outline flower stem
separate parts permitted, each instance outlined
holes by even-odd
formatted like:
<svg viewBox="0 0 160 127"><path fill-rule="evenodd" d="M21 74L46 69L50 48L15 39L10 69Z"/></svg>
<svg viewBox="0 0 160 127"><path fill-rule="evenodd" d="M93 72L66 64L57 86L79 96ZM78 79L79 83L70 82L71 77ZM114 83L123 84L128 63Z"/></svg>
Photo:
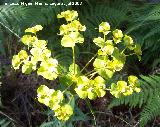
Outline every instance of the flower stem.
<svg viewBox="0 0 160 127"><path fill-rule="evenodd" d="M97 72L94 72L90 74L92 76L88 79L91 79L99 72L95 71Z"/></svg>
<svg viewBox="0 0 160 127"><path fill-rule="evenodd" d="M74 70L74 76L75 74L75 48L73 46L72 49L73 58Z"/></svg>
<svg viewBox="0 0 160 127"><path fill-rule="evenodd" d="M96 119L93 111L91 105L90 101L86 99L86 102L94 118L94 123L96 127L97 123L96 125Z"/></svg>
<svg viewBox="0 0 160 127"><path fill-rule="evenodd" d="M74 83L70 84L65 90L64 89L62 93L65 93L73 84Z"/></svg>
<svg viewBox="0 0 160 127"><path fill-rule="evenodd" d="M121 53L122 55L124 52L127 48L124 48Z"/></svg>
<svg viewBox="0 0 160 127"><path fill-rule="evenodd" d="M80 72L80 73L83 72L83 71L91 62L97 55L99 53L96 53L88 62L82 69Z"/></svg>

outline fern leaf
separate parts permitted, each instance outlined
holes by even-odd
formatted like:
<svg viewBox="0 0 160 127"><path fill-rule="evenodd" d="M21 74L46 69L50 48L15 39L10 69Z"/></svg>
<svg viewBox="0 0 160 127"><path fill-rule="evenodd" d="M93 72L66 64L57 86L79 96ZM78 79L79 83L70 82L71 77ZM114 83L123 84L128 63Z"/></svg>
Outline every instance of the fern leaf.
<svg viewBox="0 0 160 127"><path fill-rule="evenodd" d="M140 126L143 127L151 120L157 116L160 115L160 97L158 96L154 97L153 97L150 103L147 104L144 108L141 113L140 120Z"/></svg>

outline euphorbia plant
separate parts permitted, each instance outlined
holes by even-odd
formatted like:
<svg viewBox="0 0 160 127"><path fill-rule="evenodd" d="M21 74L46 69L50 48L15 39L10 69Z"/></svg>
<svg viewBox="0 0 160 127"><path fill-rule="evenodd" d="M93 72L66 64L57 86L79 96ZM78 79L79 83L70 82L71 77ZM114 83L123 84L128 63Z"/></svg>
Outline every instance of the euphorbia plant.
<svg viewBox="0 0 160 127"><path fill-rule="evenodd" d="M72 64L68 67L68 72L65 73L60 70L61 66L56 59L51 57L51 51L47 47L47 41L43 40L39 40L36 33L44 28L40 25L37 25L31 28L26 29L25 32L28 33L21 38L22 43L28 47L28 51L22 50L17 54L13 56L12 63L14 70L22 68L22 73L29 74L33 72L31 71L36 71L38 75L42 75L45 79L52 80L59 79L61 85L65 86L65 90L56 89L58 90L48 88L45 84L41 84L41 86L37 89L37 93L38 101L51 108L54 112L56 117L60 120L64 121L68 120L73 113L73 108L70 104L71 97L78 95L79 98L92 100L98 97L102 97L106 94L106 90L110 92L114 96L118 98L122 96L130 95L134 92L140 92L140 88L137 77L132 75L128 77L128 81L129 85L127 85L127 82L121 80L116 83L114 82L112 83L110 88L106 88L106 81L110 80L116 72L122 70L126 60L127 55L125 53L126 50L130 50L131 54L136 54L139 58L142 53L139 45L135 45L133 39L127 35L123 35L122 31L118 29L111 31L110 24L107 22L102 22L99 26L99 31L103 36L98 37L93 39L93 41L99 48L97 52L93 58L81 69L76 63L75 56L75 45L78 43L84 43L84 38L81 32L85 31L86 27L79 22L77 11L71 10L73 11L67 10L57 15L57 18L65 18L67 24L60 25L60 31L59 35L62 35L61 44L62 46L72 48L73 54L73 60ZM94 70L88 73L84 73L84 69L91 63L93 63ZM65 98L66 93L70 95Z"/></svg>

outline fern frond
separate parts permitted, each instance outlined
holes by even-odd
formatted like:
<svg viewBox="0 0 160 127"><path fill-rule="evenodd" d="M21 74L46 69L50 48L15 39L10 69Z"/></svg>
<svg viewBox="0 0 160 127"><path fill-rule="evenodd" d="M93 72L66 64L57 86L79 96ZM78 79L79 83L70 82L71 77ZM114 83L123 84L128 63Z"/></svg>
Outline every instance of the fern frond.
<svg viewBox="0 0 160 127"><path fill-rule="evenodd" d="M154 60L160 57L159 52L160 45L159 47L160 25L159 21L160 19L160 5L158 4L145 4L142 6L137 7L137 9L133 9L131 17L132 17L132 22L131 20L130 25L128 29L129 30L126 30L127 35L128 33L133 35L136 37L134 38L139 38L140 35L141 37L140 41L139 39L138 41L142 46L144 50L144 52L142 58L142 62L143 60L145 64L152 65L151 68L153 67L153 63L152 63ZM137 33L137 35L134 34Z"/></svg>
<svg viewBox="0 0 160 127"><path fill-rule="evenodd" d="M68 48L64 48L64 49L56 51L55 52L55 57L59 62L60 64L68 67L72 62L72 50Z"/></svg>
<svg viewBox="0 0 160 127"><path fill-rule="evenodd" d="M151 120L156 117L160 115L160 97L158 96L154 97L153 97L151 101L145 106L141 113L140 120L140 126L143 127Z"/></svg>

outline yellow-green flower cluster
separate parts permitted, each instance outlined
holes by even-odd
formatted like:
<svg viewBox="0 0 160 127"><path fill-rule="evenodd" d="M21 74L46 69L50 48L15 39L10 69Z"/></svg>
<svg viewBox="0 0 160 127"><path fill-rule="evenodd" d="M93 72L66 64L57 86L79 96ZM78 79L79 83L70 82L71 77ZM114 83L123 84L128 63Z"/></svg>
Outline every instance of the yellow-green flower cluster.
<svg viewBox="0 0 160 127"><path fill-rule="evenodd" d="M78 16L78 15L77 11L72 10L68 10L66 11L60 13L62 14L58 14L57 17L58 18L65 18L67 22L68 21L71 21L77 18Z"/></svg>
<svg viewBox="0 0 160 127"><path fill-rule="evenodd" d="M64 121L68 120L73 113L73 111L72 107L68 104L65 104L63 105L58 109L55 111L55 115L59 120L63 120Z"/></svg>
<svg viewBox="0 0 160 127"><path fill-rule="evenodd" d="M20 66L24 59L25 61L28 57L28 55L26 51L25 50L21 50L18 54L19 55L14 55L12 59L12 65L16 71L17 68L18 70Z"/></svg>
<svg viewBox="0 0 160 127"><path fill-rule="evenodd" d="M113 34L113 39L116 44L120 42L121 42L123 35L122 31L118 29L117 29L112 32Z"/></svg>
<svg viewBox="0 0 160 127"><path fill-rule="evenodd" d="M27 32L36 34L36 32L37 32L43 29L44 28L40 25L36 25L36 26L26 29L25 31L27 34Z"/></svg>
<svg viewBox="0 0 160 127"><path fill-rule="evenodd" d="M62 14L58 14L57 17L58 18L65 18L68 24L64 25L66 24L61 25L60 28L60 34L58 35L63 35L61 42L61 45L65 47L74 47L75 45L75 43L82 43L84 42L84 38L82 34L81 35L79 31L85 31L86 29L86 27L81 24L78 20L77 17L78 19L78 15L77 11L71 10L73 11L68 10L66 11L60 13Z"/></svg>
<svg viewBox="0 0 160 127"><path fill-rule="evenodd" d="M110 79L116 71L121 71L124 65L126 60L126 56L123 51L127 48L134 51L135 55L136 53L139 58L141 57L139 56L143 54L142 53L141 49L139 45L135 45L132 38L131 37L127 35L123 36L122 30L116 29L112 32L113 36L112 35L113 40L108 40L106 36L110 31L110 26L108 22L102 22L99 26L99 32L102 32L104 35L103 39L102 37L94 38L93 41L100 49L98 51L98 56L93 63L93 65L95 69L98 73L100 75L106 79ZM116 47L118 43L122 42L123 40L123 43L121 43L125 46L124 50L121 51Z"/></svg>
<svg viewBox="0 0 160 127"><path fill-rule="evenodd" d="M110 31L109 32L110 28L110 24L107 22L102 22L99 26L99 32L101 32L105 35L107 35Z"/></svg>
<svg viewBox="0 0 160 127"><path fill-rule="evenodd" d="M130 49L132 45L133 46L134 43L132 38L130 36L126 35L125 35L123 39L124 41L125 46L129 47Z"/></svg>
<svg viewBox="0 0 160 127"><path fill-rule="evenodd" d="M36 36L26 35L24 35L21 39L22 43L23 43L29 47L33 47L32 46L34 43L35 42L39 41L38 40Z"/></svg>
<svg viewBox="0 0 160 127"><path fill-rule="evenodd" d="M123 39L124 45L125 46L129 49L134 51L133 52L137 55L137 56L140 61L141 59L140 55L141 56L142 55L141 46L138 44L134 44L134 42L132 38L133 37L131 37L127 35L125 35Z"/></svg>
<svg viewBox="0 0 160 127"><path fill-rule="evenodd" d="M63 102L64 98L63 93L59 90L55 91L54 89L50 89L45 85L41 85L37 90L38 95L36 96L38 96L38 100L39 102L44 104L49 107L55 112L55 116L60 120L64 121L68 120L73 113L73 111L72 107L68 104L64 104Z"/></svg>
<svg viewBox="0 0 160 127"><path fill-rule="evenodd" d="M29 55L26 50L22 50L17 54L19 55L14 55L12 61L12 65L15 70L20 68L21 64L22 66L22 73L29 74L33 71L37 70L37 74L42 76L47 79L52 80L56 78L57 78L58 71L57 70L58 62L57 60L52 58L51 55L51 51L45 46L47 46L47 42L44 40L39 40L36 36L36 32L40 30L42 30L43 27L41 25L37 25L31 28L26 29L25 32L29 32L35 34L35 36L29 35L28 34L23 36L21 39L22 42L30 48ZM39 61L40 63L40 67L37 69L37 65Z"/></svg>
<svg viewBox="0 0 160 127"><path fill-rule="evenodd" d="M131 95L134 91L136 92L140 92L140 85L138 81L138 78L135 76L132 75L128 77L129 86L128 84L127 86L127 82L123 81L118 81L117 84L113 83L112 82L110 93L117 98L121 97L122 96L126 96Z"/></svg>
<svg viewBox="0 0 160 127"><path fill-rule="evenodd" d="M105 81L102 77L98 76L93 80L88 79L86 76L80 76L79 78L78 76L77 83L77 87L75 89L76 93L78 94L80 98L84 99L88 98L92 100L97 98L98 97L102 97L104 96L106 92L105 90L106 88Z"/></svg>
<svg viewBox="0 0 160 127"><path fill-rule="evenodd" d="M114 46L113 40L106 40L105 38L99 37L98 38L94 38L93 42L98 46L101 48L98 51L98 57L94 60L93 65L95 68L95 69L101 76L106 78L107 79L111 78L113 75L115 71L119 71L123 68L125 61L126 58L124 54L120 52L118 48ZM109 28L111 27L106 28L106 26L101 25L104 24L110 25L107 22L105 23L104 22L100 24L99 29L105 30L103 32L103 33L108 31L106 30L110 30Z"/></svg>

